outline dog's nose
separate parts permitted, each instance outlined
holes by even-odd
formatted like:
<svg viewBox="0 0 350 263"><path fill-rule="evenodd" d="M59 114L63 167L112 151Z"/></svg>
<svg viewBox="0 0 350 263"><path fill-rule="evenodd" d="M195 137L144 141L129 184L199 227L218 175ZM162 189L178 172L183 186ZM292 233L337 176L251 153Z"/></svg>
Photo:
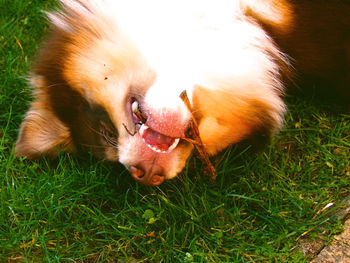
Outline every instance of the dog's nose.
<svg viewBox="0 0 350 263"><path fill-rule="evenodd" d="M147 165L143 165L141 166L131 166L129 169L134 179L140 183L145 185L154 186L160 185L164 180L165 178L163 174L161 173L161 169L158 168L153 166L149 167Z"/></svg>

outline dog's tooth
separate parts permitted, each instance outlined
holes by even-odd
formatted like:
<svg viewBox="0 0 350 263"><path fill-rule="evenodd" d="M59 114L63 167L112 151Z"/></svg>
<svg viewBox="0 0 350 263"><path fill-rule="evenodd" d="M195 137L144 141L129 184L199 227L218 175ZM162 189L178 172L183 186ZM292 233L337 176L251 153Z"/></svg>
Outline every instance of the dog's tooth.
<svg viewBox="0 0 350 263"><path fill-rule="evenodd" d="M159 153L162 151L156 147L146 143L147 146L154 151Z"/></svg>
<svg viewBox="0 0 350 263"><path fill-rule="evenodd" d="M148 146L151 147L152 150L157 152L161 151L155 147L154 147L150 145Z"/></svg>
<svg viewBox="0 0 350 263"><path fill-rule="evenodd" d="M137 101L134 101L131 106L132 106L132 112L136 112L138 108L138 104L139 105Z"/></svg>
<svg viewBox="0 0 350 263"><path fill-rule="evenodd" d="M175 142L169 147L170 148L166 151L169 152L175 149L177 146L180 140L181 139L177 138L173 141Z"/></svg>
<svg viewBox="0 0 350 263"><path fill-rule="evenodd" d="M139 133L142 139L144 132L145 131L149 128L147 125L143 124L140 126Z"/></svg>

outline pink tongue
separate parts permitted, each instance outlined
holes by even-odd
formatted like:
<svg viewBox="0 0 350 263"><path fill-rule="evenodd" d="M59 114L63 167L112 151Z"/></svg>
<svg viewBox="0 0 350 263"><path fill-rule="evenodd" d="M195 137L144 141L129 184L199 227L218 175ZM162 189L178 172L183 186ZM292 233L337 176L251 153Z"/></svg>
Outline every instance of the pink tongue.
<svg viewBox="0 0 350 263"><path fill-rule="evenodd" d="M144 131L143 136L142 136L146 143L158 149L163 151L167 151L169 148L174 142L175 141L174 138L168 137L170 136L163 135L155 131L150 128L149 128Z"/></svg>

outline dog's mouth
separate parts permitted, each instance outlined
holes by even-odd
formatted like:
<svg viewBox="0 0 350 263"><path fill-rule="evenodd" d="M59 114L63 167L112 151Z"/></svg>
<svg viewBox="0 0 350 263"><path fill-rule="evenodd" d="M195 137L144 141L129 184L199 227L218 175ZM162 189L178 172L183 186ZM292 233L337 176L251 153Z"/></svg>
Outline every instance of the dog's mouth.
<svg viewBox="0 0 350 263"><path fill-rule="evenodd" d="M169 153L175 149L180 141L180 138L176 137L171 137L161 133L161 132L157 131L150 126L147 121L148 120L148 116L141 106L139 102L136 98L132 97L129 101L131 114L132 114L132 120L136 127L135 134L138 133L147 147L154 151L158 153Z"/></svg>

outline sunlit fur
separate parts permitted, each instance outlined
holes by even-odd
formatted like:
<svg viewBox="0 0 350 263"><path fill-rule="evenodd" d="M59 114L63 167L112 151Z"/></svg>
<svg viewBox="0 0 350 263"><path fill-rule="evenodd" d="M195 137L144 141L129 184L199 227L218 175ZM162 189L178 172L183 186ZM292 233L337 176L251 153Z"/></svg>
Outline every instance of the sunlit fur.
<svg viewBox="0 0 350 263"><path fill-rule="evenodd" d="M97 156L122 163L128 168L142 162L151 163L161 167L166 178L171 178L181 172L193 148L191 144L183 142L171 153L155 153L145 145L138 134L132 136L125 126L134 131L132 119L127 107L127 100L132 95L138 96L149 113L152 128L170 137L182 137L192 116L179 97L180 93L186 90L192 104L202 140L208 152L213 155L229 146L258 133L268 137L277 132L282 126L286 107L282 98L284 94L284 81L294 78L294 54L283 53L296 43L287 43L286 39L292 38L296 21L301 20L294 11L294 7L308 1L297 1L251 0L247 1L179 0L61 0L62 11L48 13L52 32L42 49L32 71L34 94L35 99L27 113L21 126L16 148L17 154L32 157L57 154L57 149L71 150L75 148L94 152ZM99 137L99 120L84 114L86 109L93 112L95 108L102 108L109 117L112 127L118 135L118 147L109 146ZM296 52L296 59L304 57ZM285 46L281 49L276 45L280 43Z"/></svg>

